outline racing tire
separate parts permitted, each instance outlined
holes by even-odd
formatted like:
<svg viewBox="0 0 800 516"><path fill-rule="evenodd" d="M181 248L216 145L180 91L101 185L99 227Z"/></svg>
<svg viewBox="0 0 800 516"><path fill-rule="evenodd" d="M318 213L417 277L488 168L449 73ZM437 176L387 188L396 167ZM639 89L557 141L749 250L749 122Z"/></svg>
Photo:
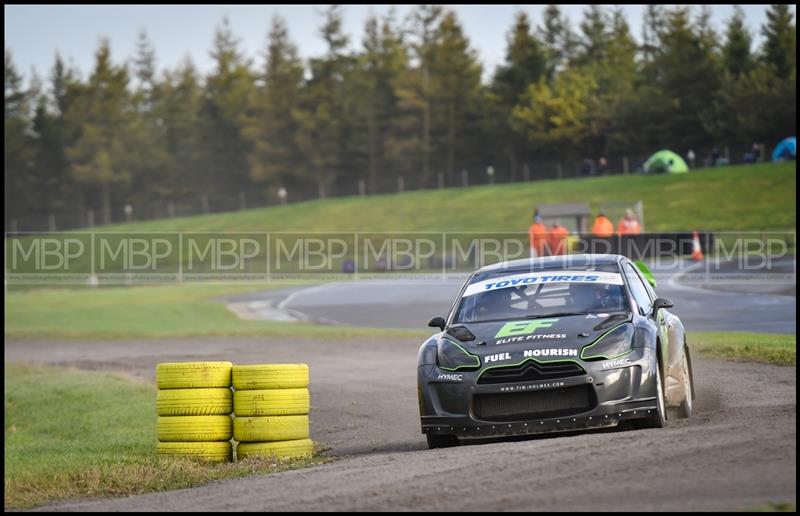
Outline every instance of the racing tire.
<svg viewBox="0 0 800 516"><path fill-rule="evenodd" d="M691 417L693 410L694 388L691 364L688 348L685 347L684 350L682 362L682 371L684 379L684 399L678 407L677 410L677 414L679 418L687 418Z"/></svg>
<svg viewBox="0 0 800 516"><path fill-rule="evenodd" d="M195 459L200 459L212 462L228 462L232 460L232 446L230 442L159 442L156 449L156 454L161 456L184 457Z"/></svg>
<svg viewBox="0 0 800 516"><path fill-rule="evenodd" d="M159 416L157 422L157 432L158 440L162 442L198 442L227 441L231 439L232 431L232 424L230 416L225 415L213 416Z"/></svg>
<svg viewBox="0 0 800 516"><path fill-rule="evenodd" d="M656 415L650 417L634 420L635 427L644 429L655 428L663 428L666 424L667 417L665 391L663 378L661 372L660 362L657 359L655 365L656 374L657 404Z"/></svg>
<svg viewBox="0 0 800 516"><path fill-rule="evenodd" d="M258 365L237 365L232 367L232 383L235 389L242 390L288 389L300 389L307 388L309 383L309 370L307 364L262 364Z"/></svg>
<svg viewBox="0 0 800 516"><path fill-rule="evenodd" d="M231 387L231 371L233 366L232 362L185 362L183 363L159 363L156 368L156 381L158 389L216 388Z"/></svg>
<svg viewBox="0 0 800 516"><path fill-rule="evenodd" d="M274 416L305 415L309 413L310 407L310 397L308 389L281 389L259 390L238 390L234 393L233 400L234 412L236 416Z"/></svg>
<svg viewBox="0 0 800 516"><path fill-rule="evenodd" d="M427 442L429 449L442 448L453 447L459 445L459 440L456 436L452 435L448 435L426 434Z"/></svg>
<svg viewBox="0 0 800 516"><path fill-rule="evenodd" d="M195 389L160 389L157 394L156 404L158 416L190 416L213 415L227 415L232 412L233 402L233 394L230 388L199 388Z"/></svg>
<svg viewBox="0 0 800 516"><path fill-rule="evenodd" d="M294 458L311 457L313 454L313 441L309 439L301 439L299 440L293 440L273 442L245 443L240 443L237 447L237 459L244 459L254 457L289 458Z"/></svg>
<svg viewBox="0 0 800 516"><path fill-rule="evenodd" d="M233 435L235 440L241 442L255 442L282 441L306 439L309 437L309 420L307 415L297 415L293 416L267 416L245 417L236 417L233 422Z"/></svg>

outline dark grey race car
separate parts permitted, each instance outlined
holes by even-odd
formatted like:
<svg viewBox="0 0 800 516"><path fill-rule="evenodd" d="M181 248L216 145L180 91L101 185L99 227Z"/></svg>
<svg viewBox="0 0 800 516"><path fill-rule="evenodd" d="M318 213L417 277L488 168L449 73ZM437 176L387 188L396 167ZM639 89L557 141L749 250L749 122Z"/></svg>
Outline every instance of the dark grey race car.
<svg viewBox="0 0 800 516"><path fill-rule="evenodd" d="M428 325L442 329L423 343L418 354L418 395L422 429L431 448L457 445L460 438L493 437L614 426L625 420L639 427L663 427L667 420L667 407L676 407L679 418L691 416L694 394L689 346L680 319L666 309L673 306L667 298L658 298L653 289L655 281L645 265L617 255L569 255L561 257L524 259L487 266L473 273L461 288L446 319L435 316Z"/></svg>

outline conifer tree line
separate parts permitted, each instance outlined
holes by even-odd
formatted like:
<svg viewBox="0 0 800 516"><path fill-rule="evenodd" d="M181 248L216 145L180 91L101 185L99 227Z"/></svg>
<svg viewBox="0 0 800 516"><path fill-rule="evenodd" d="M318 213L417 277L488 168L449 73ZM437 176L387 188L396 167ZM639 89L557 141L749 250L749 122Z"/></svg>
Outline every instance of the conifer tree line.
<svg viewBox="0 0 800 516"><path fill-rule="evenodd" d="M588 6L574 27L556 4L547 7L538 21L519 10L508 31L505 60L488 75L455 12L445 6L417 6L402 20L394 13L367 18L360 42L342 31L343 7L327 7L317 34L325 41L325 54L302 60L283 19L277 15L268 23L263 54L247 56L227 20L220 21L211 43L212 70L201 74L188 57L174 69L159 68L156 50L145 33L140 33L134 57L114 56L109 40L99 42L92 70L84 78L58 55L46 78L24 77L15 65L11 48L5 50L5 228L42 229L44 217L59 214L59 229L124 220L124 207L129 204L136 219L245 208L279 203L278 189L286 189L288 202L361 193L370 194L488 182L487 168L493 169L492 181L504 182L549 177L574 175L581 160L607 158L609 173L622 172L621 158L640 159L664 147L685 155L690 149L700 157L715 147L729 147L733 162L756 141L770 149L783 137L796 134L796 26L792 10L786 5L769 6L757 46L738 6L719 34L711 26L709 9L650 5L636 28L618 7Z"/></svg>

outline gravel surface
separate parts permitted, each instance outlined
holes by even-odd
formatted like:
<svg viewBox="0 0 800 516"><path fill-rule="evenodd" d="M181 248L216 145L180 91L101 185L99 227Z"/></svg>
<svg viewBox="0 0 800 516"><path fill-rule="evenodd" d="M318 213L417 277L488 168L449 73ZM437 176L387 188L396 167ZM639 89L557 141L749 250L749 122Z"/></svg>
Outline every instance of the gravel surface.
<svg viewBox="0 0 800 516"><path fill-rule="evenodd" d="M331 447L326 453L338 457L334 462L302 470L217 482L197 488L124 498L75 500L46 506L46 510L94 511L333 510L727 510L753 508L772 502L796 502L796 368L698 359L694 360L697 400L692 420L670 419L667 429L599 431L489 442L429 451L419 430L415 368L418 343L400 339L360 339L322 342L302 339L227 340L225 339L101 342L5 341L6 362L23 362L122 372L142 381L153 382L157 362L225 359L235 363L304 362L310 364L312 405L311 416L312 439Z"/></svg>

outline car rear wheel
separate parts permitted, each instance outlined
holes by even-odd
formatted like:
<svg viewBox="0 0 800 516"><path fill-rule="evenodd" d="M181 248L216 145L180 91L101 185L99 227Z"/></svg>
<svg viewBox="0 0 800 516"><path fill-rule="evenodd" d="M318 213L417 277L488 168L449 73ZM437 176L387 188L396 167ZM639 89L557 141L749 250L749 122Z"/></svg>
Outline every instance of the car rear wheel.
<svg viewBox="0 0 800 516"><path fill-rule="evenodd" d="M682 364L682 371L684 390L684 399L678 408L678 417L683 418L688 418L692 415L693 409L693 380L688 349L684 349Z"/></svg>
<svg viewBox="0 0 800 516"><path fill-rule="evenodd" d="M456 446L460 443L457 437L452 435L444 435L426 434L427 441L429 449L439 448L443 448Z"/></svg>

